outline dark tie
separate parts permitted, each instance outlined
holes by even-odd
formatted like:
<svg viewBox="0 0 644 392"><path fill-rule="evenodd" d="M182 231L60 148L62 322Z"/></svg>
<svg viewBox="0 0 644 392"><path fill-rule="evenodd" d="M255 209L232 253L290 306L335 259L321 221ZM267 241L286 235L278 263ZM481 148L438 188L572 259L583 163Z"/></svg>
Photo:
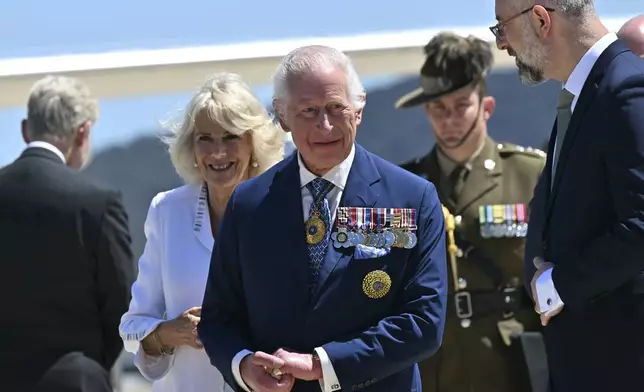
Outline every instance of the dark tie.
<svg viewBox="0 0 644 392"><path fill-rule="evenodd" d="M311 294L315 291L317 279L320 267L324 259L328 247L331 229L331 215L328 201L325 197L332 188L333 190L333 184L322 178L316 178L306 185L313 198L313 203L311 204L307 228L307 237L315 239L315 235L323 237L317 243L308 243L308 250L310 261L309 263L310 275L309 287ZM318 218L325 225L323 227L314 224Z"/></svg>
<svg viewBox="0 0 644 392"><path fill-rule="evenodd" d="M572 114L571 107L575 96L563 88L559 95L557 110L557 134L555 142L555 148L554 152L551 177L553 181L560 154L564 141L567 129L569 125Z"/></svg>
<svg viewBox="0 0 644 392"><path fill-rule="evenodd" d="M458 165L450 174L448 179L449 183L450 190L449 196L450 200L456 205L462 192L464 186L465 180L468 170L464 165Z"/></svg>

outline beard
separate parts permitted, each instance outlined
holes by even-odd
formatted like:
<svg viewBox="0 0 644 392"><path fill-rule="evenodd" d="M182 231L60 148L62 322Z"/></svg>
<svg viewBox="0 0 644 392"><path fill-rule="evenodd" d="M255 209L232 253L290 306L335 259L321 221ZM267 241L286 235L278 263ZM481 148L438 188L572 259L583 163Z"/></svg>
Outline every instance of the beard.
<svg viewBox="0 0 644 392"><path fill-rule="evenodd" d="M536 34L529 26L526 26L523 31L524 50L522 55L517 54L515 61L518 68L518 74L522 83L529 85L538 85L546 80L544 75L546 67L548 63L548 49L540 43Z"/></svg>

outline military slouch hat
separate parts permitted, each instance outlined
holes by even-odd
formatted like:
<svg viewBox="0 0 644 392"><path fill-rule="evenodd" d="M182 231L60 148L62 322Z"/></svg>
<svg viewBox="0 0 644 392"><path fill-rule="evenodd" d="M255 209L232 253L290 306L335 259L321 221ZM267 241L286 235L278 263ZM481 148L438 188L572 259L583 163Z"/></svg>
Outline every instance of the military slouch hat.
<svg viewBox="0 0 644 392"><path fill-rule="evenodd" d="M460 89L468 85L477 83L485 77L493 65L493 55L490 43L473 36L464 37L451 32L440 32L423 48L426 59L421 69L420 76L421 87L405 95L396 102L396 108L409 108L433 100Z"/></svg>

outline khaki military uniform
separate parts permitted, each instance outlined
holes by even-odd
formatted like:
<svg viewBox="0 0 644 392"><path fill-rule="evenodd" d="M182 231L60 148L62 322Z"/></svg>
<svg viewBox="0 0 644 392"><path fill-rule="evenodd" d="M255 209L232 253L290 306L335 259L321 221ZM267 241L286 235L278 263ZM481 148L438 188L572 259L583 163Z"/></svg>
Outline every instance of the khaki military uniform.
<svg viewBox="0 0 644 392"><path fill-rule="evenodd" d="M521 237L483 237L480 221L480 206L524 204L527 211L536 183L545 163L545 155L542 151L494 141L488 138L482 148L466 166L469 170L455 203L450 197L453 186L448 179L450 171L456 166L435 147L426 157L402 165L402 167L431 181L437 188L442 202L456 218L457 245L464 253L457 260L460 289L472 293L472 307L461 306L462 311L472 310L472 317L457 317L452 275L453 271L449 265L449 292L448 313L442 347L436 355L419 364L424 392L520 392L525 390L525 377L518 368L517 356L509 345L509 332L535 331L540 329L540 322L523 287L524 251L525 239ZM514 312L507 312L500 301L512 302ZM487 263L483 259L492 261L492 267Z"/></svg>

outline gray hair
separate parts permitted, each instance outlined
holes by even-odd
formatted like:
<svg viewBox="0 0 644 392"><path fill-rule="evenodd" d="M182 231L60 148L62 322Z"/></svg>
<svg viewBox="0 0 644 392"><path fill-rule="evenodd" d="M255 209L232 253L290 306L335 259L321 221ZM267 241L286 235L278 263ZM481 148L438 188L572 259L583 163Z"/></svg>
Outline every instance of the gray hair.
<svg viewBox="0 0 644 392"><path fill-rule="evenodd" d="M238 74L222 72L210 76L188 103L181 120L177 122L169 122L163 125L170 131L170 136L162 137L163 142L167 143L171 160L177 172L187 184L201 184L204 180L199 170L195 165L194 144L195 119L200 111L207 111L210 118L231 134L240 135L250 132L253 147L252 160L257 163L257 167L251 167L251 177L261 174L283 158L285 132L275 124L264 106Z"/></svg>
<svg viewBox="0 0 644 392"><path fill-rule="evenodd" d="M348 90L351 101L355 109L362 109L365 104L365 90L356 71L350 58L342 52L334 48L318 45L311 45L298 48L289 53L283 58L273 76L274 99L278 101L288 101L289 95L289 89L291 82L294 78L312 70L330 68L339 68L346 74Z"/></svg>
<svg viewBox="0 0 644 392"><path fill-rule="evenodd" d="M594 13L594 0L549 0L555 10L564 14L571 17L581 17L589 14Z"/></svg>
<svg viewBox="0 0 644 392"><path fill-rule="evenodd" d="M595 13L594 2L593 0L543 0L539 1L531 0L514 0L517 9L523 9L526 7L533 5L541 5L554 8L556 12L567 18L580 18Z"/></svg>
<svg viewBox="0 0 644 392"><path fill-rule="evenodd" d="M80 126L87 122L96 122L99 114L99 108L97 100L93 98L87 85L76 78L61 76L46 76L38 81L33 85L28 97L27 131L30 138L37 139L44 137L52 138L68 143L76 134Z"/></svg>

